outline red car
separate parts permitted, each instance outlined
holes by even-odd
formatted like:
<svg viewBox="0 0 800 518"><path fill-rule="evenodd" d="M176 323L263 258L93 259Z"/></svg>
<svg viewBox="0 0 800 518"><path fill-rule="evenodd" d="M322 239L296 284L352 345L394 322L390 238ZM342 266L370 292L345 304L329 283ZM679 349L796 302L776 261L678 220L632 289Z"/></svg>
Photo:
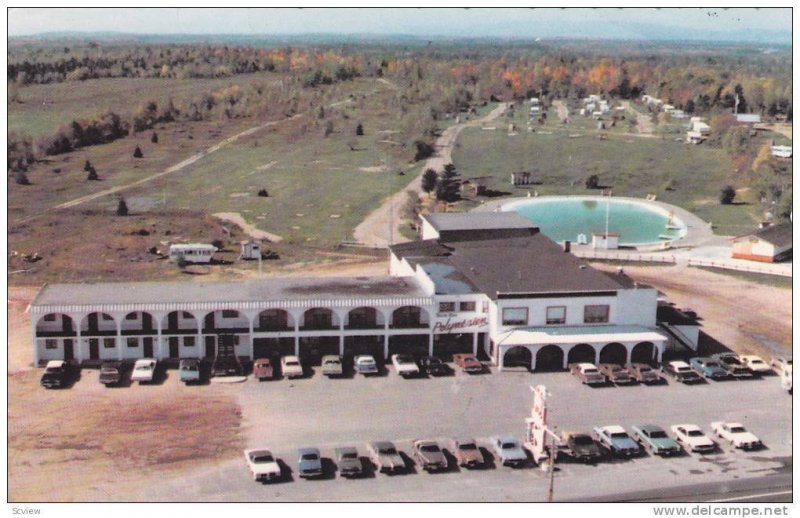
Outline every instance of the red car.
<svg viewBox="0 0 800 518"><path fill-rule="evenodd" d="M483 372L484 368L483 364L472 354L454 354L453 359L456 365L460 367L464 372L471 373L478 373Z"/></svg>
<svg viewBox="0 0 800 518"><path fill-rule="evenodd" d="M269 358L260 358L256 359L253 365L253 373L254 377L260 381L265 379L269 379L273 378L274 373L272 363Z"/></svg>

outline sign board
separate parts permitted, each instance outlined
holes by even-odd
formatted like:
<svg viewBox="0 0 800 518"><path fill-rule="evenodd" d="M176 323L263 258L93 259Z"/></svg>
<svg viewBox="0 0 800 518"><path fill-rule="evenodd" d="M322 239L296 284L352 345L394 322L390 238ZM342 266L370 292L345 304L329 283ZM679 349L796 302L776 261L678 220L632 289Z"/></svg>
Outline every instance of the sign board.
<svg viewBox="0 0 800 518"><path fill-rule="evenodd" d="M546 432L547 426L546 387L542 385L538 385L532 388L534 395L533 404L531 412L531 417L526 419L526 442L531 451L536 462L548 456L545 450Z"/></svg>
<svg viewBox="0 0 800 518"><path fill-rule="evenodd" d="M488 331L489 323L487 316L461 317L451 315L443 318L439 318L435 320L433 328L433 333L467 333L484 332Z"/></svg>

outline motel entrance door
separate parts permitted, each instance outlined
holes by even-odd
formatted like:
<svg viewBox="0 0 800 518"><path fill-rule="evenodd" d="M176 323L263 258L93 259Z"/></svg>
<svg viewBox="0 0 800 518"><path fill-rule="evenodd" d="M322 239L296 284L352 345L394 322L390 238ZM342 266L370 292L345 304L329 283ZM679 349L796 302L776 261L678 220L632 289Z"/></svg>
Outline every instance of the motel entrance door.
<svg viewBox="0 0 800 518"><path fill-rule="evenodd" d="M64 349L64 360L69 361L74 359L73 340L71 339L66 339L63 341Z"/></svg>

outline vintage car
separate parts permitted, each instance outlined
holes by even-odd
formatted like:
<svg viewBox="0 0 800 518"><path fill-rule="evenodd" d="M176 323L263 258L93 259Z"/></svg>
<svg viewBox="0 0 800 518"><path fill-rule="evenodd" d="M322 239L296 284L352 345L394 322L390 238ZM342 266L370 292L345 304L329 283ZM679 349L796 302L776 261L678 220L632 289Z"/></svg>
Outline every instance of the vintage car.
<svg viewBox="0 0 800 518"><path fill-rule="evenodd" d="M754 374L762 374L771 373L772 369L769 364L760 357L756 355L743 355L739 357L743 365L750 369Z"/></svg>
<svg viewBox="0 0 800 518"><path fill-rule="evenodd" d="M361 354L353 358L353 367L357 373L362 374L365 376L370 376L378 373L378 365L373 357L367 354Z"/></svg>
<svg viewBox="0 0 800 518"><path fill-rule="evenodd" d="M281 477L281 468L277 461L270 451L266 449L251 449L244 452L245 459L253 477L256 482L267 482L279 480Z"/></svg>
<svg viewBox="0 0 800 518"><path fill-rule="evenodd" d="M420 374L419 368L411 355L401 354L395 354L391 356L391 361L398 375L405 378L416 376Z"/></svg>
<svg viewBox="0 0 800 518"><path fill-rule="evenodd" d="M341 447L335 449L334 452L335 457L339 474L343 477L357 477L363 475L363 470L361 461L357 449L353 447Z"/></svg>
<svg viewBox="0 0 800 518"><path fill-rule="evenodd" d="M676 441L669 437L665 430L658 426L650 424L644 424L642 425L635 425L631 427L633 438L639 442L645 450L655 455L678 455L681 451L680 445Z"/></svg>
<svg viewBox="0 0 800 518"><path fill-rule="evenodd" d="M628 371L628 370L618 364L610 363L602 363L597 366L599 372L603 375L612 383L616 385L628 385L634 383L635 381Z"/></svg>
<svg viewBox="0 0 800 518"><path fill-rule="evenodd" d="M492 448L503 466L520 467L527 463L527 456L519 441L513 437L509 436L492 436L490 440Z"/></svg>
<svg viewBox="0 0 800 518"><path fill-rule="evenodd" d="M102 363L99 376L99 382L107 387L119 385L123 381L124 367L123 362L117 361L107 361Z"/></svg>
<svg viewBox="0 0 800 518"><path fill-rule="evenodd" d="M393 474L405 471L406 465L404 460L397 450L393 443L386 441L378 441L367 444L367 452L369 458L376 470L382 473Z"/></svg>
<svg viewBox="0 0 800 518"><path fill-rule="evenodd" d="M302 478L307 478L320 477L323 475L322 462L319 449L311 447L307 448L301 448L297 450L298 462L298 475Z"/></svg>
<svg viewBox="0 0 800 518"><path fill-rule="evenodd" d="M187 385L194 383L198 383L201 381L200 360L196 359L184 359L179 362L179 380Z"/></svg>
<svg viewBox="0 0 800 518"><path fill-rule="evenodd" d="M706 435L697 425L691 424L684 424L680 425L674 425L670 428L676 437L677 442L692 452L706 453L714 451L716 447L715 442L706 436Z"/></svg>
<svg viewBox="0 0 800 518"><path fill-rule="evenodd" d="M579 379L582 384L590 385L605 385L606 381L606 377L600 372L594 364L583 362L585 363L574 363L569 365L569 369L571 374Z"/></svg>
<svg viewBox="0 0 800 518"><path fill-rule="evenodd" d="M281 358L281 367L282 375L290 379L302 377L304 372L302 365L298 357L293 355L286 355Z"/></svg>
<svg viewBox="0 0 800 518"><path fill-rule="evenodd" d="M565 430L561 434L562 446L561 450L569 456L577 460L588 463L595 462L601 459L603 455L602 451L598 445L589 434L585 433Z"/></svg>
<svg viewBox="0 0 800 518"><path fill-rule="evenodd" d="M254 361L253 366L253 376L260 381L267 379L272 379L274 376L274 369L271 358L259 358Z"/></svg>
<svg viewBox="0 0 800 518"><path fill-rule="evenodd" d="M720 380L727 379L729 375L727 370L717 361L706 357L695 357L690 360L689 364L691 368L701 376L708 379Z"/></svg>
<svg viewBox="0 0 800 518"><path fill-rule="evenodd" d="M448 463L447 459L436 441L430 440L417 440L413 442L412 456L415 460L424 470L429 472L438 471L444 471L448 469Z"/></svg>
<svg viewBox="0 0 800 518"><path fill-rule="evenodd" d="M71 382L74 376L74 368L69 362L61 360L52 360L47 362L43 373L40 380L40 386L47 388L63 388Z"/></svg>
<svg viewBox="0 0 800 518"><path fill-rule="evenodd" d="M690 365L683 361L676 360L668 362L662 365L662 372L673 377L677 381L685 384L698 383L703 382L703 378L692 369Z"/></svg>
<svg viewBox="0 0 800 518"><path fill-rule="evenodd" d="M614 425L598 427L593 428L596 440L601 444L611 453L618 456L631 457L640 454L640 447L638 443L631 438L622 426Z"/></svg>
<svg viewBox="0 0 800 518"><path fill-rule="evenodd" d="M473 354L453 354L453 362L465 372L470 374L481 373L484 371L484 366Z"/></svg>
<svg viewBox="0 0 800 518"><path fill-rule="evenodd" d="M632 363L628 365L628 370L632 377L637 381L644 384L659 383L663 381L663 378L659 375L657 370L647 364L641 363Z"/></svg>
<svg viewBox="0 0 800 518"><path fill-rule="evenodd" d="M773 356L770 362L770 366L779 374L787 367L791 367L793 361L791 356Z"/></svg>
<svg viewBox="0 0 800 518"><path fill-rule="evenodd" d="M720 353L712 355L712 359L718 361L720 365L724 368L731 377L738 379L749 378L753 378L753 373L747 366L743 364L738 355L734 353Z"/></svg>
<svg viewBox="0 0 800 518"><path fill-rule="evenodd" d="M137 382L140 384L152 382L154 377L154 374L157 363L154 359L147 358L145 359L140 359L135 362L131 377L131 382Z"/></svg>
<svg viewBox="0 0 800 518"><path fill-rule="evenodd" d="M477 443L474 439L463 438L452 440L452 451L460 467L464 467L469 469L481 467L484 467L486 462L482 452Z"/></svg>
<svg viewBox="0 0 800 518"><path fill-rule="evenodd" d="M328 377L338 377L343 375L343 366L341 358L337 355L324 355L321 360L321 366L322 374Z"/></svg>
<svg viewBox="0 0 800 518"><path fill-rule="evenodd" d="M747 431L742 424L734 422L712 422L711 427L713 432L716 436L728 441L736 448L747 450L751 450L759 448L763 446L762 442L753 434Z"/></svg>
<svg viewBox="0 0 800 518"><path fill-rule="evenodd" d="M421 371L428 375L434 376L438 376L450 374L451 371L447 364L437 357L433 356L423 356L419 360Z"/></svg>

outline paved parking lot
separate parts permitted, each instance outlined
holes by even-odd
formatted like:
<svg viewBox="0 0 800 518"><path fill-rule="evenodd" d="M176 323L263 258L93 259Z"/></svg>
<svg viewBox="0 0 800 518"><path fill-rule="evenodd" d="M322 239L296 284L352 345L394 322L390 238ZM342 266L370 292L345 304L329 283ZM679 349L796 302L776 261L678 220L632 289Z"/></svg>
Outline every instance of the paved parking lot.
<svg viewBox="0 0 800 518"><path fill-rule="evenodd" d="M678 423L696 423L709 432L711 420L734 420L742 422L766 444L765 450L741 453L724 444L717 453L664 459L646 455L632 460L604 462L594 467L562 461L556 474L555 499L574 500L670 487L738 480L781 472L791 463L791 398L782 390L776 375L754 380L715 382L694 386L679 385L588 388L566 373L508 372L471 376L460 373L449 377L405 380L391 372L379 378L328 379L318 374L307 379L260 382L250 379L240 387L239 400L243 415L243 433L250 447L268 447L283 460L287 482L270 485L255 484L249 476L243 457L196 474L150 488L140 496L148 500L277 501L544 501L547 497L547 475L538 468L514 469L499 467L476 471L458 470L431 475L419 470L408 457L409 474L392 476L378 474L359 480L340 480L333 473L325 480L305 481L296 476L295 448L316 445L328 459L336 446L354 445L364 455L366 441L393 440L400 450L410 453L411 439L471 436L488 446L488 436L508 433L521 438L532 400L529 384L545 384L550 392L549 421L559 429L590 431L594 425L655 423L665 428Z"/></svg>

